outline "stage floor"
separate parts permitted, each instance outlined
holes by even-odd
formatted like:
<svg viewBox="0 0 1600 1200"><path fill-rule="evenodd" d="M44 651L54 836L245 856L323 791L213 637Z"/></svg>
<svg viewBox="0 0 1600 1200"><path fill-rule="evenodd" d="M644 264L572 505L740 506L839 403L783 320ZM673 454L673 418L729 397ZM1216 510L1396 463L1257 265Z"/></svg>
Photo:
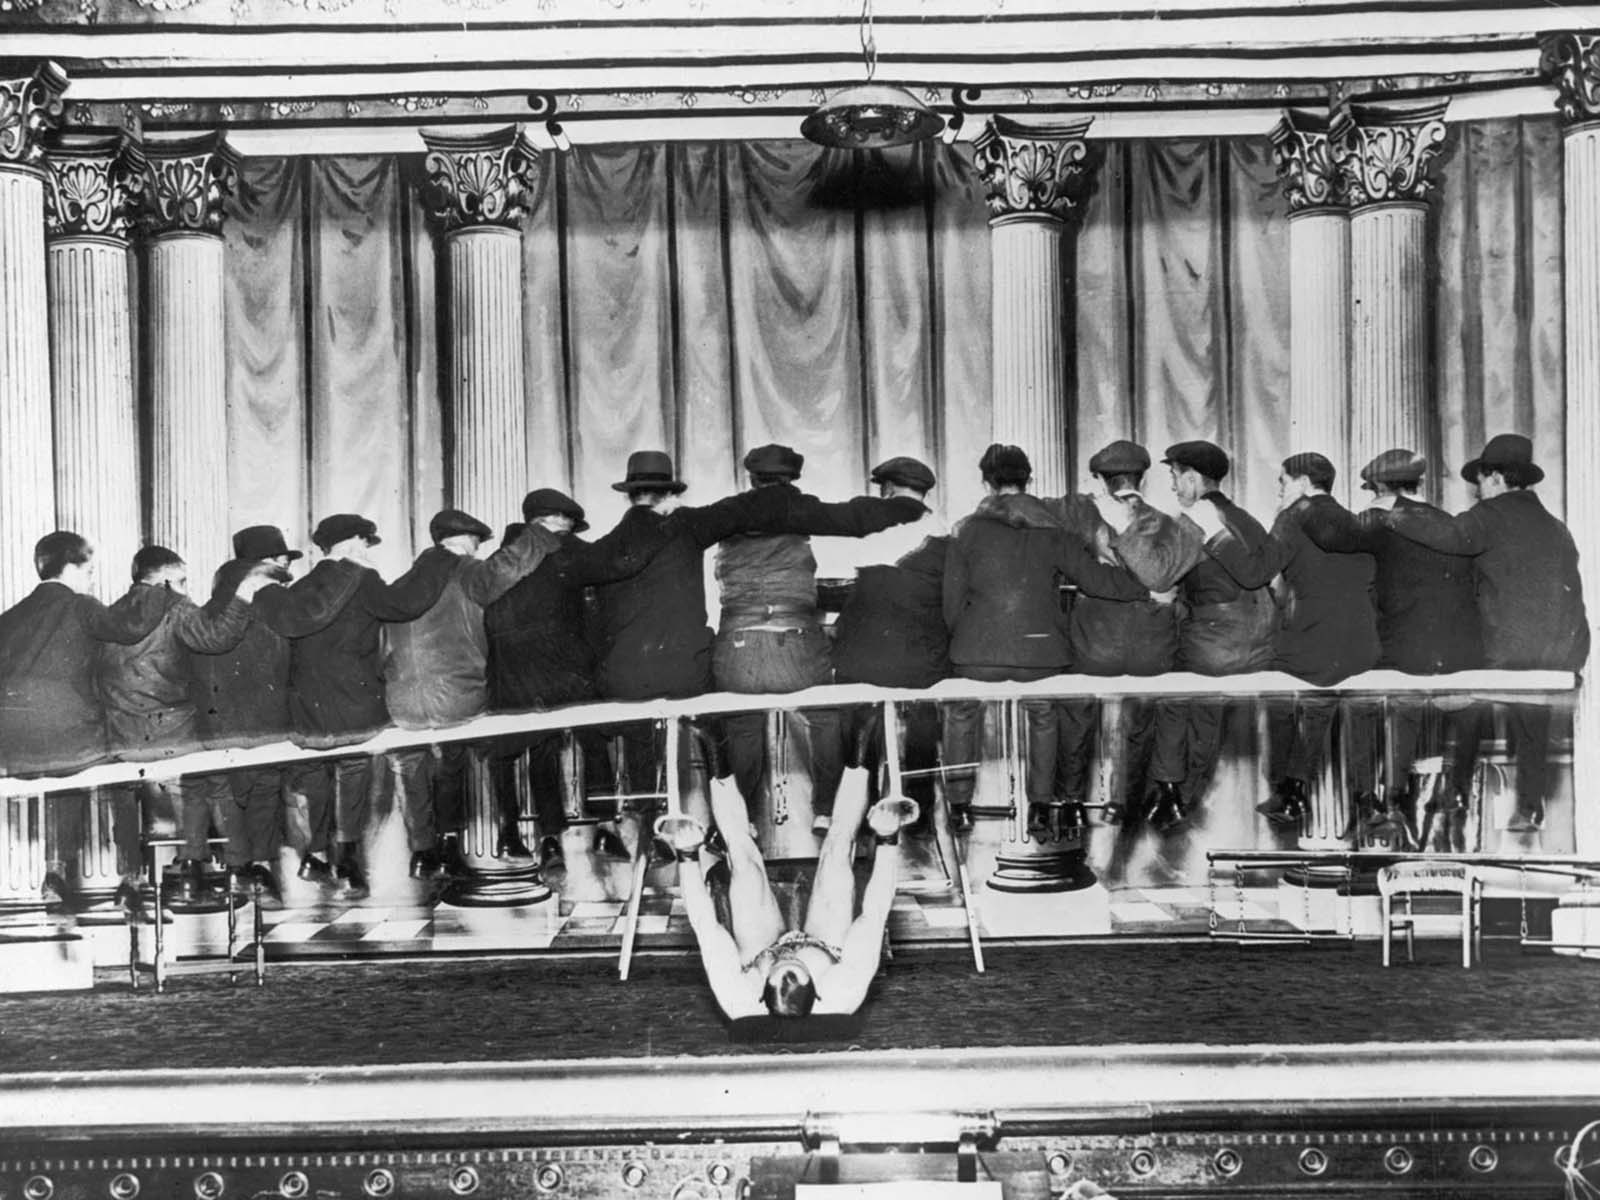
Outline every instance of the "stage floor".
<svg viewBox="0 0 1600 1200"><path fill-rule="evenodd" d="M1449 942L1420 942L1418 962L1383 969L1375 943L1228 945L1203 940L991 946L985 975L960 948L901 948L881 975L868 1001L863 1029L850 1045L803 1046L798 1052L1018 1046L1292 1045L1590 1039L1600 1034L1596 963L1518 950L1514 943L1488 942L1484 963L1464 971ZM294 963L272 966L263 988L222 976L176 978L165 995L131 991L126 974L102 969L94 992L0 998L0 1072L348 1066L743 1054L759 1048L731 1044L696 960L683 952L640 954L628 982L620 982L613 956L560 956Z"/></svg>

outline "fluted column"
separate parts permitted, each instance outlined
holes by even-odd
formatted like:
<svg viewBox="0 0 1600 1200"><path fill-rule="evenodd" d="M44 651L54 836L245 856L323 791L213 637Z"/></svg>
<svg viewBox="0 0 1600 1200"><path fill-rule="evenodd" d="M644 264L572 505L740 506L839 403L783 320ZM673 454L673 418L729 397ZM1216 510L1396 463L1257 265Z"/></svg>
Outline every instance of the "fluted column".
<svg viewBox="0 0 1600 1200"><path fill-rule="evenodd" d="M97 580L99 593L107 600L125 589L128 564L140 544L141 522L130 297L129 240L147 164L138 148L118 134L66 140L50 147L45 205L56 458L55 489L58 523L91 537L101 565Z"/></svg>
<svg viewBox="0 0 1600 1200"><path fill-rule="evenodd" d="M1579 567L1591 628L1591 665L1600 654L1600 473L1595 470L1600 458L1600 32L1555 34L1544 42L1543 69L1559 86L1559 106L1564 122L1564 209L1566 494L1565 517L1579 550ZM1576 851L1585 855L1600 854L1600 692L1590 669L1586 674L1577 699L1573 745Z"/></svg>
<svg viewBox="0 0 1600 1200"><path fill-rule="evenodd" d="M449 296L449 356L454 435L450 492L453 504L485 520L512 510L528 487L526 463L527 430L523 370L521 225L527 214L526 197L538 151L518 126L510 126L485 136L425 132L428 207L446 249Z"/></svg>
<svg viewBox="0 0 1600 1200"><path fill-rule="evenodd" d="M57 527L52 475L54 462L51 422L48 322L44 241L44 137L58 122L68 78L55 63L45 63L25 77L0 77L0 532L0 610L16 602L38 582L31 555L35 540Z"/></svg>
<svg viewBox="0 0 1600 1200"><path fill-rule="evenodd" d="M1034 491L1056 496L1070 489L1071 457L1066 440L1071 423L1066 374L1068 258L1092 186L1097 159L1085 137L1090 119L1047 125L1024 124L996 115L974 143L975 162L982 177L991 214L993 370L992 439L1026 449L1034 466Z"/></svg>
<svg viewBox="0 0 1600 1200"><path fill-rule="evenodd" d="M1274 156L1289 204L1291 369L1288 449L1292 452L1314 450L1329 456L1339 467L1338 489L1347 497L1352 463L1349 456L1350 222L1345 202L1343 179L1332 152L1327 116L1290 109L1271 133Z"/></svg>
<svg viewBox="0 0 1600 1200"><path fill-rule="evenodd" d="M1427 173L1446 137L1445 102L1406 109L1352 104L1337 115L1331 133L1343 173L1350 207L1351 365L1350 462L1358 467L1386 448L1409 448L1433 460L1428 432L1430 317L1426 247L1428 215L1427 194L1434 186Z"/></svg>
<svg viewBox="0 0 1600 1200"><path fill-rule="evenodd" d="M229 557L223 239L224 205L235 187L237 158L220 133L179 141L146 144L148 170L143 209L147 235L148 314L151 402L151 537L205 571Z"/></svg>

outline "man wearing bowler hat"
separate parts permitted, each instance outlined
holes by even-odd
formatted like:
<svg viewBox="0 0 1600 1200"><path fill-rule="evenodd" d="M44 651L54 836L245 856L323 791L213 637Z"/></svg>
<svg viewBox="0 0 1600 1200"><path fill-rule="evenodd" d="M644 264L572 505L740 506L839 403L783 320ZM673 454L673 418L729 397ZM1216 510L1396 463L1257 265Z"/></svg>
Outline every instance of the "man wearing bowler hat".
<svg viewBox="0 0 1600 1200"><path fill-rule="evenodd" d="M1152 461L1143 445L1119 439L1095 452L1087 467L1099 485L1097 494L1047 500L1063 527L1100 551L1102 559L1119 562L1152 593L1148 599L1131 601L1110 600L1082 592L1074 597L1068 620L1068 647L1074 672L1108 676L1154 676L1172 669L1177 651L1177 617L1174 603L1178 581L1204 556L1195 531L1145 502L1140 488ZM1057 707L1059 742L1051 819L1070 828L1084 824L1091 760L1099 725L1100 701L1086 698L1063 701ZM1143 811L1147 775L1154 742L1155 706L1148 698L1131 697L1123 701L1122 797L1109 799L1108 818L1113 824Z"/></svg>
<svg viewBox="0 0 1600 1200"><path fill-rule="evenodd" d="M192 660L200 737L207 747L248 746L288 739L291 726L289 699L290 643L273 630L252 606L243 637L233 648L223 653L196 655ZM196 786L205 788L212 804L229 803L234 809L228 825L227 861L241 879L259 885L267 896L276 899L282 894L275 873L283 838L283 771L276 767L257 767L199 778ZM281 529L267 524L242 528L233 535L234 558L216 569L206 609L215 611L236 593L240 583L253 575L263 575L268 582L291 583L290 564L304 556L288 547Z"/></svg>
<svg viewBox="0 0 1600 1200"><path fill-rule="evenodd" d="M1208 552L1183 576L1178 588L1184 607L1179 627L1178 669L1212 676L1267 670L1272 664L1272 638L1278 614L1269 589L1253 580L1247 583L1234 578L1223 561ZM1157 701L1155 742L1151 770L1155 796L1142 815L1158 831L1178 828L1206 795L1220 753L1228 704L1216 700L1171 698ZM1231 468L1227 453L1210 441L1194 440L1170 445L1162 461L1170 467L1174 492L1183 513L1180 519L1206 539L1226 530L1238 546L1248 551L1260 548L1268 534L1261 524L1222 493L1219 487Z"/></svg>
<svg viewBox="0 0 1600 1200"><path fill-rule="evenodd" d="M380 622L413 620L434 606L456 567L456 556L441 547L429 547L403 577L387 585L369 562L368 551L381 540L375 524L359 514L338 513L322 519L311 537L324 556L306 576L290 586L271 585L258 592L253 603L270 627L291 641L290 706L297 739L317 749L361 742L389 724L381 667ZM335 760L304 762L288 771L291 841L301 853L300 878L321 883L335 879L344 898L361 899L368 894L367 874L360 857L360 845L370 810L372 758L365 755ZM326 845L330 806L338 848L334 871L316 853Z"/></svg>
<svg viewBox="0 0 1600 1200"><path fill-rule="evenodd" d="M791 525L788 532L740 534L721 541L714 562L723 605L712 655L713 679L720 690L748 693L792 692L833 681L832 661L817 606L816 563L807 535ZM792 713L808 742L814 833L825 836L845 764L840 714L836 708L816 708ZM747 807L752 810L770 769L765 712L731 714L724 722L728 761ZM751 449L742 460L754 494L785 512L813 504L795 485L803 471L804 457L786 445L770 444ZM835 520L825 532L857 537L919 518L926 510L914 499L857 496L836 506Z"/></svg>
<svg viewBox="0 0 1600 1200"><path fill-rule="evenodd" d="M1273 635L1273 667L1325 688L1376 665L1380 652L1372 594L1374 566L1371 555L1365 552L1356 519L1329 493L1337 475L1331 462L1319 452L1301 452L1283 460L1278 478L1280 509L1268 539L1251 547L1224 526L1209 537L1205 549L1243 585L1266 586L1281 574L1278 602L1281 615ZM1275 823L1295 827L1306 816L1307 787L1319 776L1330 749L1333 723L1341 705L1334 693L1310 692L1271 700L1267 705L1269 776L1274 782L1274 795L1257 809ZM1375 779L1370 723L1358 718L1346 720L1344 743L1348 786L1356 793L1352 818L1371 797Z"/></svg>
<svg viewBox="0 0 1600 1200"><path fill-rule="evenodd" d="M1465 555L1472 559L1485 666L1494 669L1534 669L1579 670L1588 657L1590 636L1573 539L1564 525L1546 510L1532 489L1545 475L1533 460L1531 441L1517 434L1501 434L1491 438L1481 455L1462 466L1461 476L1476 487L1478 503L1454 518L1420 506L1391 510L1381 522L1403 536L1444 553ZM1517 812L1509 828L1520 833L1539 830L1544 820L1551 711L1547 704L1505 704L1517 760Z"/></svg>
<svg viewBox="0 0 1600 1200"><path fill-rule="evenodd" d="M427 730L462 724L487 710L485 606L497 599L561 545L558 536L541 526L522 525L486 560L476 557L479 547L493 536L491 528L466 512L451 508L436 513L428 523L431 541L456 556L455 569L436 603L414 621L387 623L383 630L383 665L387 703L396 725L406 729ZM411 849L411 875L430 878L461 862L456 835L465 822L465 792L468 776L468 746L462 741L450 741L428 748L414 748L389 755L401 795Z"/></svg>
<svg viewBox="0 0 1600 1200"><path fill-rule="evenodd" d="M585 590L630 577L643 569L666 541L659 536L627 540L612 533L591 543L577 536L588 527L583 507L567 494L549 487L528 492L521 507L525 521L555 535L558 545L531 571L485 608L484 619L488 642L488 686L490 707L498 712L543 709L596 700L596 655L588 635ZM542 731L498 740L490 752L490 771L502 821L497 855L515 858L532 857L520 833L515 767L523 751L529 752L529 782L541 839L540 866L555 868L562 862L561 836L567 825L561 755L564 738L560 731ZM574 733L582 756L586 791L610 790L610 770L606 739L600 730L587 725ZM616 833L602 831L597 848L616 857L627 853Z"/></svg>

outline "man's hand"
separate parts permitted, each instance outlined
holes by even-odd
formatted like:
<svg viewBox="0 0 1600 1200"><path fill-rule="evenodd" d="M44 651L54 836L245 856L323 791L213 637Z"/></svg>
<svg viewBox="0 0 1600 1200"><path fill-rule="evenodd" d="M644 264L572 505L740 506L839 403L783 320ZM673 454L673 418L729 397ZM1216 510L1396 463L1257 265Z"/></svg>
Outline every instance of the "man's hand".
<svg viewBox="0 0 1600 1200"><path fill-rule="evenodd" d="M869 809L867 816L867 824L876 837L881 840L894 838L902 827L916 820L920 810L916 802L904 797L891 797L880 801Z"/></svg>
<svg viewBox="0 0 1600 1200"><path fill-rule="evenodd" d="M263 588L276 583L269 569L258 567L251 569L238 584L234 592L238 599L248 603Z"/></svg>

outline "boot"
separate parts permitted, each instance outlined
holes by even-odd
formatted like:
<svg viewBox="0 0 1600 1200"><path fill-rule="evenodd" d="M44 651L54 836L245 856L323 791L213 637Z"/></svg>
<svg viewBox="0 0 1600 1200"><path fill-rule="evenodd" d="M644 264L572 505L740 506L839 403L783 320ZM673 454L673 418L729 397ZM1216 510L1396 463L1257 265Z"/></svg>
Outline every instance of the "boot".
<svg viewBox="0 0 1600 1200"><path fill-rule="evenodd" d="M430 880L439 876L443 871L443 864L437 847L431 847L413 852L410 859L409 872L411 878L421 880Z"/></svg>
<svg viewBox="0 0 1600 1200"><path fill-rule="evenodd" d="M1154 791L1154 802L1145 819L1156 832L1166 834L1176 832L1186 824L1189 818L1189 810L1183 798L1181 785L1173 782L1157 782Z"/></svg>
<svg viewBox="0 0 1600 1200"><path fill-rule="evenodd" d="M202 898L205 888L203 867L199 859L181 858L175 860L165 877L165 900L185 904L195 904Z"/></svg>
<svg viewBox="0 0 1600 1200"><path fill-rule="evenodd" d="M237 868L235 874L240 883L256 894L256 899L266 907L281 907L282 899L281 889L270 865L264 862L251 862Z"/></svg>
<svg viewBox="0 0 1600 1200"><path fill-rule="evenodd" d="M441 872L444 876L452 878L462 878L470 874L470 869L463 856L458 835L451 833L441 838L437 850Z"/></svg>
<svg viewBox="0 0 1600 1200"><path fill-rule="evenodd" d="M952 833L956 835L969 833L973 830L975 822L970 802L952 803L949 808L950 825Z"/></svg>
<svg viewBox="0 0 1600 1200"><path fill-rule="evenodd" d="M1337 835L1338 840L1359 840L1362 831L1381 818L1385 810L1385 806L1376 793L1371 791L1358 791L1352 794L1347 813L1347 823Z"/></svg>
<svg viewBox="0 0 1600 1200"><path fill-rule="evenodd" d="M337 881L337 894L343 899L354 901L365 899L370 895L368 880L359 861L359 845L353 841L339 842L338 858L334 873Z"/></svg>
<svg viewBox="0 0 1600 1200"><path fill-rule="evenodd" d="M1272 796L1266 801L1256 806L1256 811L1267 817L1273 825L1282 827L1299 826L1307 816L1307 802L1304 782L1293 777L1282 779L1275 785Z"/></svg>
<svg viewBox="0 0 1600 1200"><path fill-rule="evenodd" d="M623 840L616 831L606 826L597 826L593 842L594 852L601 857L624 861L630 860L631 856Z"/></svg>
<svg viewBox="0 0 1600 1200"><path fill-rule="evenodd" d="M326 861L315 854L309 852L302 855L296 876L301 880L321 885L332 884L334 876L332 867Z"/></svg>
<svg viewBox="0 0 1600 1200"><path fill-rule="evenodd" d="M546 835L540 839L538 855L539 870L543 871L565 869L564 849L561 838L555 835Z"/></svg>
<svg viewBox="0 0 1600 1200"><path fill-rule="evenodd" d="M496 846L495 857L500 859L532 861L533 856L522 836L519 819L514 816L508 816L503 819Z"/></svg>

